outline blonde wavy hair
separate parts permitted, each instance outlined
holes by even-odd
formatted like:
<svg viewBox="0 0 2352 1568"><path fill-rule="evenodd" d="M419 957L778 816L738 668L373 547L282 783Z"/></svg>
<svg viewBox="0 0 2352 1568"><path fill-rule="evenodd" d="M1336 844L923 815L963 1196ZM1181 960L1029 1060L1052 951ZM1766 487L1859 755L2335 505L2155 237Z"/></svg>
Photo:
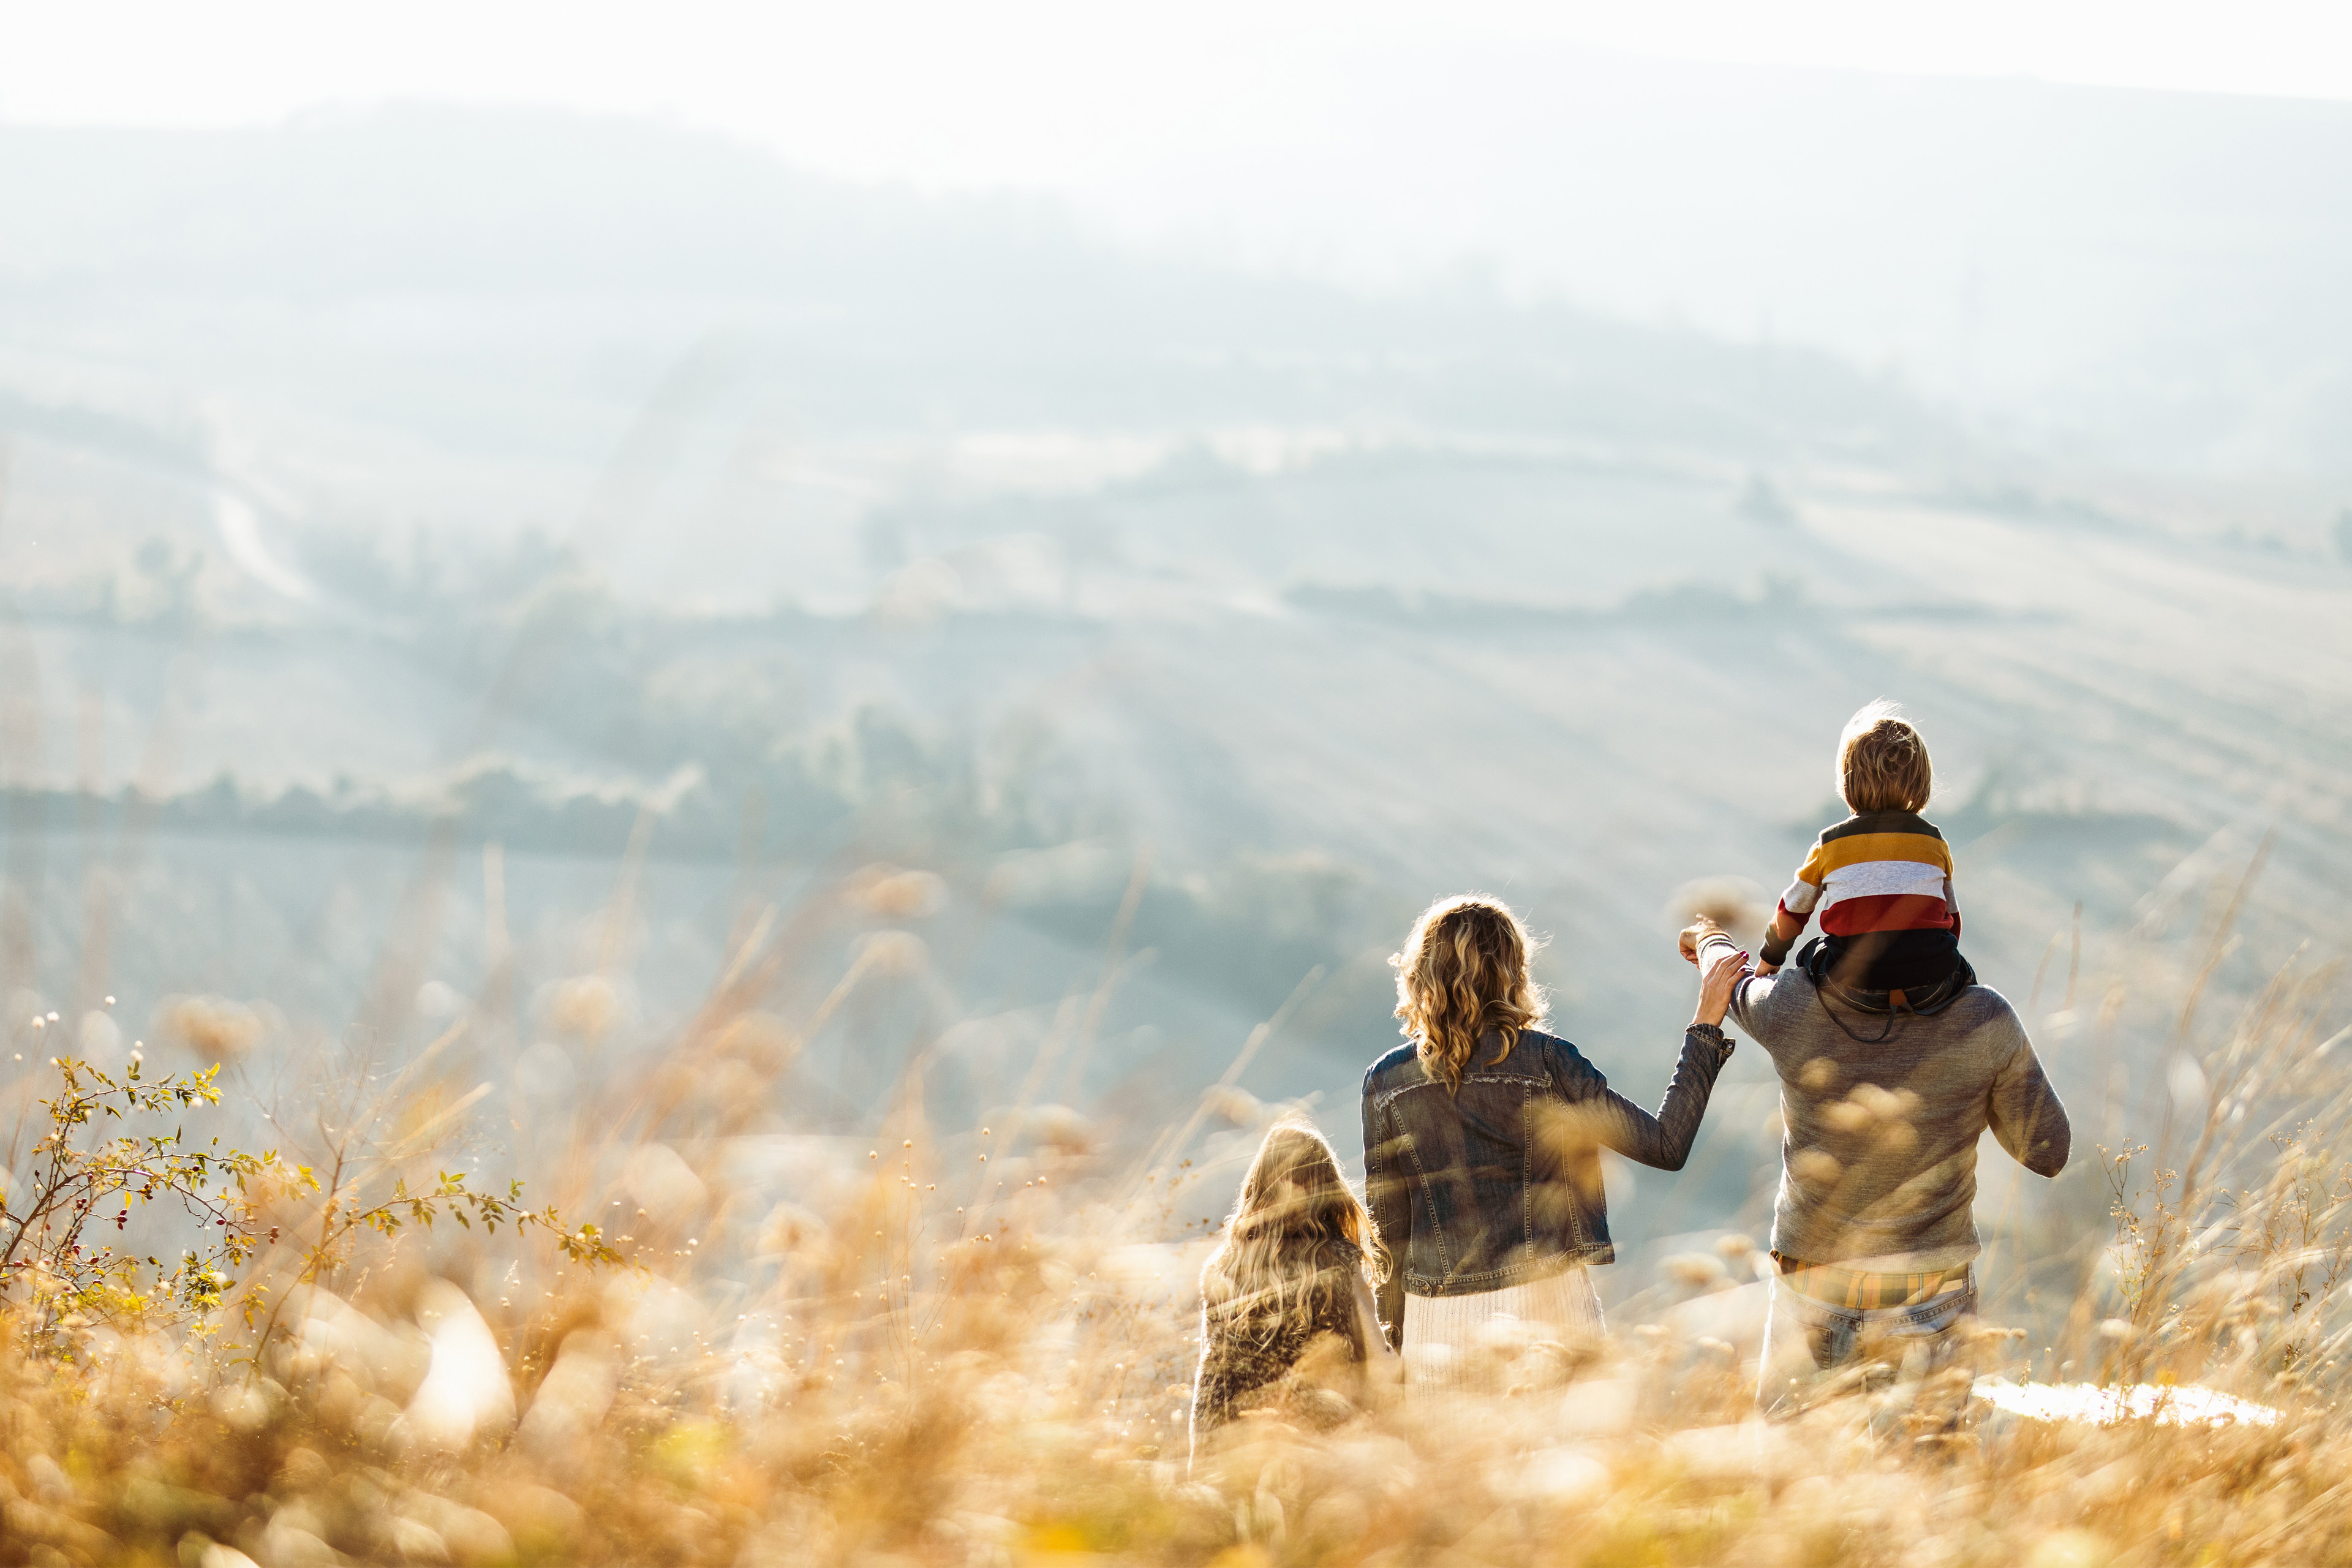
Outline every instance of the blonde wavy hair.
<svg viewBox="0 0 2352 1568"><path fill-rule="evenodd" d="M1357 1342L1351 1279L1360 1275L1375 1283L1386 1277L1387 1259L1365 1206L1346 1182L1328 1142L1310 1124L1286 1119L1272 1126L1245 1176L1217 1248L1204 1266L1201 1284L1210 1321L1265 1343L1289 1328L1310 1332L1318 1322L1344 1322L1351 1342Z"/></svg>
<svg viewBox="0 0 2352 1568"><path fill-rule="evenodd" d="M1414 1041L1423 1068L1454 1093L1479 1040L1490 1030L1500 1035L1498 1062L1507 1058L1521 1031L1543 1018L1547 998L1529 975L1529 961L1538 945L1514 911L1500 901L1477 895L1462 895L1435 902L1417 919L1402 950L1388 961L1397 972L1398 1002L1394 1010L1405 1036Z"/></svg>

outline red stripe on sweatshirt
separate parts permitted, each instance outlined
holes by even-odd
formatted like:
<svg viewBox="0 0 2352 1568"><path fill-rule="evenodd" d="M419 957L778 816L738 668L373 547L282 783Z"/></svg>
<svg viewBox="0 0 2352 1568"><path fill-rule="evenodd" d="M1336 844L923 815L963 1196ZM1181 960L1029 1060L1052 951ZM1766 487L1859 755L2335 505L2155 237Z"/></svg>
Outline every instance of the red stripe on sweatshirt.
<svg viewBox="0 0 2352 1568"><path fill-rule="evenodd" d="M1857 897L1835 901L1822 912L1822 931L1828 935L1852 935L1864 932L1952 928L1956 922L1941 897L1903 894Z"/></svg>

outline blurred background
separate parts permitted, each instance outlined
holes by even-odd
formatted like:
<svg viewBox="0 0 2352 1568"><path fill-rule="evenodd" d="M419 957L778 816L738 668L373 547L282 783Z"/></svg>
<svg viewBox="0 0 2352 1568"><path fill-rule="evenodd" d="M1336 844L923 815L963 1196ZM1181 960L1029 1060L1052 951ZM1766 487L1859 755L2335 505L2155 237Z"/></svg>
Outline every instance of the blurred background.
<svg viewBox="0 0 2352 1568"><path fill-rule="evenodd" d="M1836 731L1864 700L1898 699L1928 735L1979 974L2020 1004L2089 1145L2159 1133L2230 1010L2184 995L2251 996L2284 964L2332 987L2352 867L2352 81L2344 22L2316 7L2256 6L2219 39L2180 8L1974 6L1961 24L1816 2L1783 7L1337 6L672 7L10 7L0 96L0 990L15 1020L54 1012L85 1055L228 1061L252 1105L285 1120L350 1063L399 1063L457 1026L485 1083L473 1157L514 1165L598 1084L677 1050L716 986L748 1006L661 1129L688 1162L789 1173L795 1152L857 1138L908 1097L959 1131L1023 1105L1055 1139L1140 1155L1196 1111L1238 1146L1270 1104L1303 1100L1353 1158L1360 1069L1396 1040L1387 956L1432 898L1486 889L1544 931L1556 1027L1641 1101L1661 1093L1693 990L1671 934L1698 902L1759 920L1836 803ZM1777 1166L1776 1087L1753 1047L1735 1058L1688 1173L1610 1172L1633 1268L1603 1272L1616 1301L1691 1234L1763 1226ZM2024 1196L1988 1158L1988 1225L2105 1241L2094 1162Z"/></svg>

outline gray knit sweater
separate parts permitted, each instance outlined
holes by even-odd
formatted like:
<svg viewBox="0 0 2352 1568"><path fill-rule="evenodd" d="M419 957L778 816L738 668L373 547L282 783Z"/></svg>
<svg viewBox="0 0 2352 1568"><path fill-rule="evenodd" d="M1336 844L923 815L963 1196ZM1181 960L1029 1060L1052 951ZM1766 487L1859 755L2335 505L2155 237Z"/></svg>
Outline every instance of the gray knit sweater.
<svg viewBox="0 0 2352 1568"><path fill-rule="evenodd" d="M1770 1055L1780 1076L1785 1137L1771 1247L1786 1259L1890 1271L1945 1268L1968 1261L1980 1251L1972 1209L1979 1137L1989 1126L2007 1152L2038 1175L2055 1176L2068 1159L2071 1134L2067 1117L2009 1002L1990 988L1971 985L1935 1015L1870 1013L1823 997L1802 971L1742 980L1731 1004L1732 1020Z"/></svg>

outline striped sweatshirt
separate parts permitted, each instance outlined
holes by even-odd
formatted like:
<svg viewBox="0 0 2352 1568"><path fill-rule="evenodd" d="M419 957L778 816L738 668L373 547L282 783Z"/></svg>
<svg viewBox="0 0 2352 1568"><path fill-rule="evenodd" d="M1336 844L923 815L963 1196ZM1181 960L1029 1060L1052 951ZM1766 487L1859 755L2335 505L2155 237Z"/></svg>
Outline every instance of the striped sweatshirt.
<svg viewBox="0 0 2352 1568"><path fill-rule="evenodd" d="M1948 975L1957 957L1960 916L1953 889L1951 855L1938 829L1915 813L1888 811L1858 815L1823 830L1780 901L1759 957L1778 966L1811 918L1817 914L1829 963L1842 983L1869 991L1929 985Z"/></svg>

